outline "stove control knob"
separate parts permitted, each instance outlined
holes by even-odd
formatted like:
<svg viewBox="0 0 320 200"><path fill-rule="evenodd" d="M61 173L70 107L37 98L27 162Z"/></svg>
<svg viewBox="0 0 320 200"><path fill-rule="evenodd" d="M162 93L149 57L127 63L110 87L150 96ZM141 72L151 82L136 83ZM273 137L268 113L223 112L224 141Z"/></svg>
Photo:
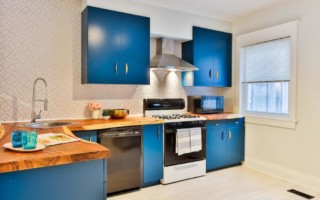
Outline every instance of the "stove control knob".
<svg viewBox="0 0 320 200"><path fill-rule="evenodd" d="M182 123L180 122L176 124L178 125L176 126L181 127L182 125Z"/></svg>
<svg viewBox="0 0 320 200"><path fill-rule="evenodd" d="M203 125L203 122L201 121L200 120L199 125Z"/></svg>
<svg viewBox="0 0 320 200"><path fill-rule="evenodd" d="M173 127L177 127L177 123L173 123L172 125Z"/></svg>
<svg viewBox="0 0 320 200"><path fill-rule="evenodd" d="M194 125L198 125L200 123L198 121L194 121L193 123Z"/></svg>

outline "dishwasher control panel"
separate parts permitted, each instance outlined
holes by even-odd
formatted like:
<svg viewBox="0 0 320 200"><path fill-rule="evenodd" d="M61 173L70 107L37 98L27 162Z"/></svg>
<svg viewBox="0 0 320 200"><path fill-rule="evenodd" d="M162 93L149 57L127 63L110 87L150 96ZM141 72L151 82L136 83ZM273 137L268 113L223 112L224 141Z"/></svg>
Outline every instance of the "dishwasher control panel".
<svg viewBox="0 0 320 200"><path fill-rule="evenodd" d="M139 126L139 128L135 127L129 127L123 128L124 127L120 128L114 128L102 130L98 131L99 135L107 137L123 137L134 136L138 136L142 135L142 130Z"/></svg>

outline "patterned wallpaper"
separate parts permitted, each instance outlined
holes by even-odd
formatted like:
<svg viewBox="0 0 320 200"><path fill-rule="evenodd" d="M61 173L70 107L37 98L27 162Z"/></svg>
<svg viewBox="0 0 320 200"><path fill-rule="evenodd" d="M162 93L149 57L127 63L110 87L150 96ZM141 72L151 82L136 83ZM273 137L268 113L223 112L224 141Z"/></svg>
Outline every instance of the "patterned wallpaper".
<svg viewBox="0 0 320 200"><path fill-rule="evenodd" d="M181 74L174 72L151 72L151 84L147 86L125 85L81 85L81 14L82 2L78 0L0 0L0 7L0 123L5 121L30 120L33 81L38 77L46 78L48 85L48 111L42 111L42 118L48 119L67 118L82 118L91 116L87 108L88 101L95 100L102 102L106 108L130 108L130 114L142 114L142 98L186 98L186 94L195 95L210 95L222 93L221 89L188 87L184 88L180 85ZM44 94L44 87L40 82L37 86L37 97L41 98ZM175 42L175 54L181 57L181 43ZM151 38L151 56L155 55L155 40ZM42 107L42 103L37 103L35 110L39 111Z"/></svg>

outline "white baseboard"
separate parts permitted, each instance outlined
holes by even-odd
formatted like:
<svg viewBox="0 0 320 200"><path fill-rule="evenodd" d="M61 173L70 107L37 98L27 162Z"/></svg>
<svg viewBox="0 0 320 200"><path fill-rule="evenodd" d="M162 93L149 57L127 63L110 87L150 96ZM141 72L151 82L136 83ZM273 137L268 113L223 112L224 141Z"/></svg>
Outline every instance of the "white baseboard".
<svg viewBox="0 0 320 200"><path fill-rule="evenodd" d="M320 179L316 177L306 174L287 168L267 162L251 158L246 157L245 159L244 166L248 167L260 172L276 177L301 186L304 187L312 189L316 191L319 191L320 185Z"/></svg>

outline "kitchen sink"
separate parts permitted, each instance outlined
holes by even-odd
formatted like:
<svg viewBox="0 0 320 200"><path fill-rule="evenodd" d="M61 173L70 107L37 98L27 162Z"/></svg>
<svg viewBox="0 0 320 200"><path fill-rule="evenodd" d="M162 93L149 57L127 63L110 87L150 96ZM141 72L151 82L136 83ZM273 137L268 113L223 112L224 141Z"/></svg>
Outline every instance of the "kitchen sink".
<svg viewBox="0 0 320 200"><path fill-rule="evenodd" d="M60 122L56 121L52 121L50 122L39 122L29 123L23 124L24 127L33 128L45 129L49 128L53 128L61 126L69 125L73 123L67 122Z"/></svg>

